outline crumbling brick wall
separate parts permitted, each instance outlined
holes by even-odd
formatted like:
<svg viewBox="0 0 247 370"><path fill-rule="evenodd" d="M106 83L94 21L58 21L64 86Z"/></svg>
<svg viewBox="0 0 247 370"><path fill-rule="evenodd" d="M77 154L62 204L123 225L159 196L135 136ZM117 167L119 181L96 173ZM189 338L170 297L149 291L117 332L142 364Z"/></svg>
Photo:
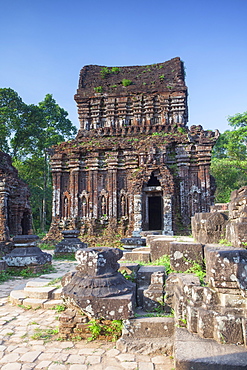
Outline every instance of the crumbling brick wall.
<svg viewBox="0 0 247 370"><path fill-rule="evenodd" d="M32 223L31 208L29 200L30 194L27 184L18 177L18 172L12 165L10 156L6 153L0 152L0 242L7 242L13 236L23 234L32 234Z"/></svg>

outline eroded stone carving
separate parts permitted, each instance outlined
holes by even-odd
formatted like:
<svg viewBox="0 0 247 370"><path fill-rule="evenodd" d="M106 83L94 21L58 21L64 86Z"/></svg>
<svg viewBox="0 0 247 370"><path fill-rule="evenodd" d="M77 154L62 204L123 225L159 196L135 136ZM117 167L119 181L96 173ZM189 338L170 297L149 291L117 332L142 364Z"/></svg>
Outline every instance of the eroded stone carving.
<svg viewBox="0 0 247 370"><path fill-rule="evenodd" d="M13 237L14 249L10 253L3 257L3 258L6 263L8 267L13 268L20 269L28 267L34 272L38 272L45 265L51 263L52 255L48 253L44 252L37 246L38 236L34 235L21 235Z"/></svg>
<svg viewBox="0 0 247 370"><path fill-rule="evenodd" d="M55 246L54 256L58 256L65 255L69 253L74 253L78 250L83 248L87 248L88 244L81 241L78 237L79 233L80 233L79 230L65 230L61 232L64 238L64 239Z"/></svg>
<svg viewBox="0 0 247 370"><path fill-rule="evenodd" d="M77 267L77 272L66 274L62 283L64 285L62 294L66 303L80 309L89 317L111 319L125 319L133 316L135 296L135 284L125 279L122 274L118 272L119 264L117 261L122 257L123 253L120 249L114 248L88 248L76 251L76 258L79 263Z"/></svg>

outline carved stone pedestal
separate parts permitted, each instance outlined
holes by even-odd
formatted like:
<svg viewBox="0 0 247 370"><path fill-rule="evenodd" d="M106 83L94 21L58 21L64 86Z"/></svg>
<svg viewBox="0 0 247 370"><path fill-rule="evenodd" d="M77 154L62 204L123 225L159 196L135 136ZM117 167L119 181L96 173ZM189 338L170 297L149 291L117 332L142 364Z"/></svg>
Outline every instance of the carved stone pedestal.
<svg viewBox="0 0 247 370"><path fill-rule="evenodd" d="M22 269L27 267L31 269L35 273L40 271L44 265L51 263L52 255L44 252L42 252L40 248L36 246L38 238L38 236L34 235L21 235L13 237L13 240L15 248L10 253L3 257L8 267L18 269Z"/></svg>
<svg viewBox="0 0 247 370"><path fill-rule="evenodd" d="M64 239L59 243L55 246L54 256L59 256L64 255L70 253L74 253L78 250L83 248L87 248L88 244L81 241L78 237L79 233L80 233L79 230L64 230L62 232Z"/></svg>
<svg viewBox="0 0 247 370"><path fill-rule="evenodd" d="M122 257L123 253L120 249L114 248L105 248L89 248L80 250L76 252L76 258L79 263L76 272L69 273L65 275L62 281L63 288L62 295L67 305L81 309L89 318L103 318L111 320L118 319L125 319L133 317L134 304L135 300L135 284L125 279L122 274L118 272L119 264L117 261Z"/></svg>

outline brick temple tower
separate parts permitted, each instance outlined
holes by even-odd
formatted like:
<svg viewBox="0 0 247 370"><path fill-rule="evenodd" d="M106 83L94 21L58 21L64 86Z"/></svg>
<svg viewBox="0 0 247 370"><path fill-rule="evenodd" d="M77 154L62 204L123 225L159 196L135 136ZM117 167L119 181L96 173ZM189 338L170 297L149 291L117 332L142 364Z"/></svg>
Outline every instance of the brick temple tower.
<svg viewBox="0 0 247 370"><path fill-rule="evenodd" d="M30 203L30 192L26 183L19 178L17 169L13 167L11 157L7 154L0 151L0 243L9 241L11 237L24 234L32 234L32 215ZM0 257L1 255L1 244L0 246Z"/></svg>
<svg viewBox="0 0 247 370"><path fill-rule="evenodd" d="M188 130L187 88L185 84L183 62L177 57L166 62L144 66L118 67L105 67L94 65L85 66L80 73L79 85L75 99L78 107L80 126L76 139L55 147L51 159L54 191L53 196L53 218L50 233L56 233L59 229L76 227L83 233L96 233L107 227L120 229L128 235L139 235L141 231L156 230L168 235L180 232L190 225L190 217L197 212L206 212L213 203L215 186L209 172L212 148L218 136L218 132L204 131L201 126L193 126Z"/></svg>

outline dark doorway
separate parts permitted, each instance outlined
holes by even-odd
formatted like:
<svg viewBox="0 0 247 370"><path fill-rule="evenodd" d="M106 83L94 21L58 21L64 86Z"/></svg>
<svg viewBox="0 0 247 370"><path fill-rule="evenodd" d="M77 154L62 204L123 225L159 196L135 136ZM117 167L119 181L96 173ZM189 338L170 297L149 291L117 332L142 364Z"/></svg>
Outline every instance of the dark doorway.
<svg viewBox="0 0 247 370"><path fill-rule="evenodd" d="M24 212L23 217L21 221L22 233L22 235L27 235L29 231L30 227L30 216L28 212Z"/></svg>
<svg viewBox="0 0 247 370"><path fill-rule="evenodd" d="M160 196L150 196L152 197L148 197L148 208L149 226L149 230L161 230L162 228L162 197Z"/></svg>

